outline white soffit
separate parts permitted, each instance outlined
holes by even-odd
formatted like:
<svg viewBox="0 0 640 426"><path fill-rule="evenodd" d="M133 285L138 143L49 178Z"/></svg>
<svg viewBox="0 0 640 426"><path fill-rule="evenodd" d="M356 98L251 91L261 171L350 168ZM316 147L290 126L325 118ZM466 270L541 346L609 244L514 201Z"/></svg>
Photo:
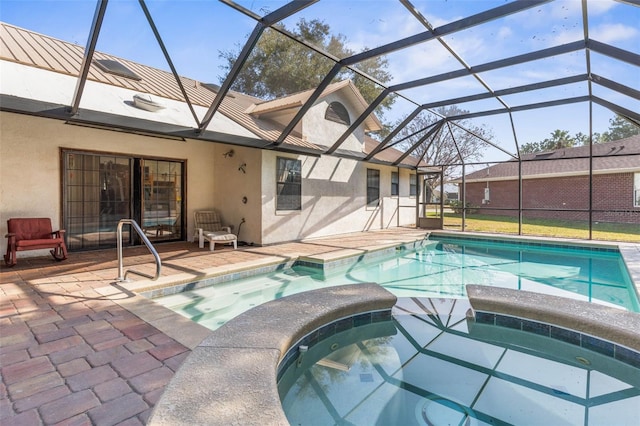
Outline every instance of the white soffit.
<svg viewBox="0 0 640 426"><path fill-rule="evenodd" d="M165 107L155 112L146 111L133 106L133 96L142 93L131 90L87 80L81 100L80 108L123 116L195 128L197 125L186 103L151 95L151 98ZM78 81L77 77L66 75L6 61L0 61L0 93L7 95L62 105L71 105L73 94ZM215 114L207 130L254 138L258 136L221 114ZM199 118L203 117L208 109L194 105L194 109Z"/></svg>

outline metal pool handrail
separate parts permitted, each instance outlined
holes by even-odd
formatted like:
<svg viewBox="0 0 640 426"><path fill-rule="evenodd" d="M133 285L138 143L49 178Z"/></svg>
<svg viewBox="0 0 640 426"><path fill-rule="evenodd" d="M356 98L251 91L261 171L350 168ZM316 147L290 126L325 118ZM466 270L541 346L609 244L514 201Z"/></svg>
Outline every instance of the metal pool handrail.
<svg viewBox="0 0 640 426"><path fill-rule="evenodd" d="M117 242L118 264L118 269L119 273L117 281L122 282L128 282L127 277L129 273L148 278L154 281L157 280L160 275L161 269L161 260L157 252L154 247L135 220L131 219L122 219L118 222L117 231ZM122 237L122 229L124 224L130 224L132 228L136 231L151 253L154 256L156 264L156 272L154 276L130 269L124 275L123 272Z"/></svg>

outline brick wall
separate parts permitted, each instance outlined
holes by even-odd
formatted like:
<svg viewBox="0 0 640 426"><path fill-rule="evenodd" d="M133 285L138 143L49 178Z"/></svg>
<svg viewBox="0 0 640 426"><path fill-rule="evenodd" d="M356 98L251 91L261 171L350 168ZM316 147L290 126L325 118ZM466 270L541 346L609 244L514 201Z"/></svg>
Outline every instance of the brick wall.
<svg viewBox="0 0 640 426"><path fill-rule="evenodd" d="M523 180L523 209L587 210L589 206L589 176L572 176L568 177ZM606 210L602 212L594 212L593 221L620 223L640 223L640 208L633 206L634 173L619 173L615 174L593 176L593 210ZM518 209L518 184L517 180L489 182L490 200L486 205L482 203L487 182L468 183L466 190L466 202L479 208L478 213L511 216L517 215L517 211L505 211L500 209L505 208ZM541 218L573 220L588 220L588 212L546 211L527 211L522 214L528 218ZM614 213L608 210L619 210Z"/></svg>
<svg viewBox="0 0 640 426"><path fill-rule="evenodd" d="M594 192L593 205L593 209L605 210L609 209L614 210L621 210L633 209L634 173L619 173L621 174L601 175L596 175L593 182L593 194Z"/></svg>

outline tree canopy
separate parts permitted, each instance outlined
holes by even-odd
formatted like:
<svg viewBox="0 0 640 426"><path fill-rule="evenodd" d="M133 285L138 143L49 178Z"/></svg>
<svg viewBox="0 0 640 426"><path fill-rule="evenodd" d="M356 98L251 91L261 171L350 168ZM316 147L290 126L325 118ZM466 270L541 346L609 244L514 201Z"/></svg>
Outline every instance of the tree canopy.
<svg viewBox="0 0 640 426"><path fill-rule="evenodd" d="M273 99L317 87L336 63L298 42L272 29L266 29L254 47L232 87L233 90L264 99ZM347 47L346 37L341 34L332 34L329 25L317 19L307 20L303 18L297 22L294 29L287 29L290 33L338 58L350 57L356 53ZM344 68L337 74L336 81L350 77L367 102L371 103L379 94L382 88L369 79ZM390 82L391 76L387 70L388 64L386 57L380 56L357 64L358 69L382 83ZM241 47L236 45L236 50L220 51L219 56L226 61L221 67L227 74L238 57ZM383 102L377 112L381 121L385 110L389 110L395 99L389 95Z"/></svg>
<svg viewBox="0 0 640 426"><path fill-rule="evenodd" d="M551 133L550 137L538 142L532 142L524 144L519 149L522 154L539 152L571 147L589 145L589 137L581 132L571 136L568 131L558 129ZM639 133L639 129L628 120L618 114L615 117L609 120L610 125L608 130L602 134L598 133L594 133L592 137L593 143L600 143L613 141L630 137Z"/></svg>

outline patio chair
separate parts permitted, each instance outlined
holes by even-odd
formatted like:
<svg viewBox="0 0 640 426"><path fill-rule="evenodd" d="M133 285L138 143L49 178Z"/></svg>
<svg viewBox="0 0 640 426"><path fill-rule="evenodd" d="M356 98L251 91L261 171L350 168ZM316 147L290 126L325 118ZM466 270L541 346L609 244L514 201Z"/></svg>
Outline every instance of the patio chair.
<svg viewBox="0 0 640 426"><path fill-rule="evenodd" d="M219 214L214 210L210 210L208 211L196 211L194 216L195 220L195 236L198 240L199 248L204 248L204 244L205 240L209 242L209 247L210 251L214 251L215 244L233 244L234 249L237 249L237 236L231 232L231 228L228 226L223 226Z"/></svg>
<svg viewBox="0 0 640 426"><path fill-rule="evenodd" d="M4 259L7 266L11 267L17 265L17 252L20 251L46 249L51 248L50 252L56 261L66 260L67 256L67 250L64 238L65 230L52 231L51 219L47 218L10 218L7 222L8 233L4 236L8 239L6 252Z"/></svg>

